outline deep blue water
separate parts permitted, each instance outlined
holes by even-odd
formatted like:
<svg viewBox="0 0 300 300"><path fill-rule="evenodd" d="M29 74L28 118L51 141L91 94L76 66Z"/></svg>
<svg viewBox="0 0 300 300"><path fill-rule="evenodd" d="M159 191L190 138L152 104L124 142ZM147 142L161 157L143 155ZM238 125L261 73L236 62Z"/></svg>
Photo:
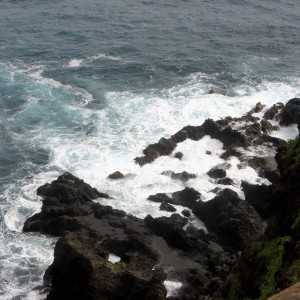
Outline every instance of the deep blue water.
<svg viewBox="0 0 300 300"><path fill-rule="evenodd" d="M39 283L44 270L49 262L46 258L49 254L39 257L39 253L45 250L52 242L36 235L23 235L19 233L26 218L39 209L40 204L35 195L37 186L67 170L83 175L91 168L99 153L109 152L111 156L138 148L164 134L168 134L189 120L184 118L184 105L213 89L217 90L224 98L210 98L212 107L219 101L229 101L228 112L243 110L241 103L259 95L279 99L299 95L300 65L300 2L291 0L218 0L214 1L188 0L145 1L131 0L84 0L43 1L33 0L0 0L0 198L1 244L6 244L1 249L0 258L5 261L0 269L0 297L7 299L17 299L26 298L31 288ZM193 123L196 118L213 117L203 107L203 111L189 111ZM168 116L164 116L165 106L172 108ZM28 263L29 256L38 260ZM24 263L23 272L17 268ZM226 115L227 109L223 107L222 114ZM240 99L236 103L228 98ZM144 141L135 145L137 139ZM159 108L153 113L154 106ZM177 119L184 119L182 124Z"/></svg>

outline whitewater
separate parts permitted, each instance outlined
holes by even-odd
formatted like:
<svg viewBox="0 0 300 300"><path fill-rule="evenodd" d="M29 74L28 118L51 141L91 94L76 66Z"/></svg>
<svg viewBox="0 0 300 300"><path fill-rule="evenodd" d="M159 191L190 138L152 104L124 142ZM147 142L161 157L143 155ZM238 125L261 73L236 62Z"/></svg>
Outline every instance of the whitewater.
<svg viewBox="0 0 300 300"><path fill-rule="evenodd" d="M172 214L159 210L159 204L147 200L148 196L157 193L172 193L188 186L200 191L205 202L216 196L213 191L216 186L205 173L213 167L226 162L219 157L224 151L220 142L207 136L199 141L187 140L179 144L171 155L160 157L150 164L141 167L133 161L147 145L157 142L162 137L168 138L186 125L201 125L207 117L216 120L229 116L240 117L252 109L258 101L265 104L266 109L278 102L286 103L289 99L300 96L300 60L298 4L291 1L277 1L273 4L256 1L229 2L212 4L180 1L160 3L134 1L130 8L127 2L115 1L108 3L89 0L84 3L77 1L42 3L35 1L3 1L0 5L0 180L0 299L39 299L38 292L32 290L42 284L43 274L52 261L55 238L33 233L22 233L23 221L41 209L41 199L35 194L38 187L55 179L64 172L70 172L113 198L99 200L100 204L110 205L141 218L149 214L155 217ZM243 180L255 184L270 184L250 167L238 168L238 158L232 158L227 173L234 181L233 189L243 198L240 186ZM198 176L185 183L160 174L168 170L178 172L186 171ZM271 134L287 140L296 137L297 126L282 127ZM124 179L115 181L107 177L117 170L126 175ZM201 221L192 215L190 222L198 228L206 228ZM185 154L181 161L173 157L178 150ZM256 149L253 155L266 156L264 149ZM176 206L177 212L181 213L182 207ZM262 117L264 111L255 115ZM32 9L26 10L28 4Z"/></svg>

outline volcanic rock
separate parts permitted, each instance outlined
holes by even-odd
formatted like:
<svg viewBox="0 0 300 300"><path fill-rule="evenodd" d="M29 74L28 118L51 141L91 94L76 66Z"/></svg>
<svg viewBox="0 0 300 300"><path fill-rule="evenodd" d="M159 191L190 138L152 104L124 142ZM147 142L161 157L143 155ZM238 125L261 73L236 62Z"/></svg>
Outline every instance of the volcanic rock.
<svg viewBox="0 0 300 300"><path fill-rule="evenodd" d="M117 171L113 173L108 176L108 178L113 179L121 179L125 177L124 174L123 174L119 171Z"/></svg>
<svg viewBox="0 0 300 300"><path fill-rule="evenodd" d="M251 109L248 113L249 114L257 113L261 111L262 111L265 106L265 105L260 102L256 103L255 107Z"/></svg>
<svg viewBox="0 0 300 300"><path fill-rule="evenodd" d="M181 152L176 152L174 156L176 158L180 160L182 159L183 155L183 153Z"/></svg>
<svg viewBox="0 0 300 300"><path fill-rule="evenodd" d="M271 133L272 131L276 131L280 128L278 126L274 126L268 121L264 119L262 119L260 123L262 132L266 134Z"/></svg>
<svg viewBox="0 0 300 300"><path fill-rule="evenodd" d="M147 147L144 151L143 150L144 156L135 158L135 161L141 166L142 166L147 163L149 163L153 161L158 157L164 155L169 155L175 149L176 145L177 144L170 139L162 138L161 138L158 143L152 144Z"/></svg>
<svg viewBox="0 0 300 300"><path fill-rule="evenodd" d="M216 168L214 168L210 170L206 173L212 178L216 178L214 179L219 178L226 177L226 171L222 169Z"/></svg>
<svg viewBox="0 0 300 300"><path fill-rule="evenodd" d="M178 180L182 180L180 181L186 182L190 179L196 178L196 176L195 174L191 174L185 171L184 171L180 173L176 173L172 171L165 171L160 174L165 175L171 177L173 179Z"/></svg>
<svg viewBox="0 0 300 300"><path fill-rule="evenodd" d="M201 194L192 188L186 187L184 190L172 193L171 197L165 194L161 193L160 193L153 195L148 196L148 200L155 202L164 202L176 205L179 205L191 208L193 208L197 201L201 198Z"/></svg>
<svg viewBox="0 0 300 300"><path fill-rule="evenodd" d="M159 208L161 209L159 210L162 210L170 212L175 212L176 210L173 206L164 201L163 203L162 201L162 203Z"/></svg>
<svg viewBox="0 0 300 300"><path fill-rule="evenodd" d="M225 178L221 178L217 179L216 183L218 184L227 185L234 185L234 181L230 178L226 177Z"/></svg>
<svg viewBox="0 0 300 300"><path fill-rule="evenodd" d="M280 115L282 108L283 110L284 104L280 102L275 104L272 107L266 111L264 115L264 118L268 120L278 119L278 117L279 113Z"/></svg>
<svg viewBox="0 0 300 300"><path fill-rule="evenodd" d="M300 124L300 98L294 98L290 100L289 100L283 109L281 114L280 121L280 125L290 125L295 123L296 124Z"/></svg>
<svg viewBox="0 0 300 300"><path fill-rule="evenodd" d="M198 216L205 224L208 230L216 234L224 247L240 250L244 249L254 238L259 236L263 231L262 220L253 208L245 201L241 200L235 192L229 189L224 189L218 196L207 202L198 201L193 210L194 214Z"/></svg>
<svg viewBox="0 0 300 300"><path fill-rule="evenodd" d="M166 295L166 290L162 282L167 278L162 268L157 268L153 269L155 262L144 256L133 256L126 261L114 264L107 260L108 252L94 239L90 238L82 233L70 233L59 239L55 247L54 258L54 262L48 270L45 277L51 282L51 288L47 298L48 300L61 299L101 299L105 300L134 299L158 299L165 299Z"/></svg>

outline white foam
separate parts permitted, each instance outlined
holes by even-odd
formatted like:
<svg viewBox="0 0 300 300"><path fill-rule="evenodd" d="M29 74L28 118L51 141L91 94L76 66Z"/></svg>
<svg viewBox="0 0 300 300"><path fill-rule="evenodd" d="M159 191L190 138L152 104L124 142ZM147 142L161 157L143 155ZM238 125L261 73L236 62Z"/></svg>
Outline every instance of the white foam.
<svg viewBox="0 0 300 300"><path fill-rule="evenodd" d="M110 60L118 61L122 60L122 58L117 56L117 57L105 54L106 53L99 53L101 54L94 55L88 58L87 60L91 62L102 58Z"/></svg>
<svg viewBox="0 0 300 300"><path fill-rule="evenodd" d="M28 216L40 210L41 203L36 194L37 187L51 181L65 171L71 172L101 191L109 193L114 199L97 199L102 203L121 209L143 218L149 213L155 217L164 215L168 216L172 213L159 210L159 204L147 200L148 196L159 192L170 193L181 190L187 186L192 187L201 193L204 201L208 201L215 196L213 189L220 186L206 174L208 170L224 162L220 157L223 152L221 143L207 136L199 141L187 140L179 144L171 155L159 158L150 164L141 167L134 163L134 157L142 155L142 151L148 144L156 142L162 137L168 137L187 125L201 125L206 118L220 119L229 115L233 117L242 115L252 109L258 101L270 106L277 102L284 102L298 95L299 80L291 84L265 81L257 87L243 86L233 88L226 94L206 94L216 79L202 73L191 75L187 83L159 91L155 90L148 90L138 93L130 91L110 92L105 95L107 106L100 111L93 111L84 107L84 103L91 102L92 96L85 91L59 82L43 76L43 65L23 71L14 70L6 73L13 82L16 71L29 77L27 81L30 98L24 110L31 117L39 107L37 99L55 104L59 103L59 108L50 116L54 119L35 127L25 135L32 143L32 147L40 147L49 150L50 156L47 165L39 167L26 165L32 172L32 178L8 184L4 197L7 203L4 226L14 236L0 250L2 256L8 255L0 275L12 281L5 288L5 294L11 298L24 288L28 294L34 286L39 284L47 265L51 264L53 245L44 237L38 237L36 241L20 240L18 235L23 223ZM253 183L266 183L250 167L238 169L239 162L235 157L228 161L231 167L225 171L235 182L234 187L230 187L243 197L240 187L241 179ZM160 174L167 170L193 173L198 176L185 183ZM38 259L33 268L37 275L32 279L28 275L16 276L13 272L23 263L25 267L30 266L30 258ZM96 129L93 134L86 134L83 130L73 131L68 129L68 125L63 126L61 120L87 128L91 123ZM111 180L106 177L117 169L125 174L134 174L119 180ZM295 134L295 125L289 133L281 128L284 137ZM184 152L182 160L176 159L173 154L178 151ZM195 219L192 223L200 229L203 225ZM40 91L35 95L29 91L34 87ZM75 101L78 97L83 97L82 105ZM181 212L184 207L176 206L177 212ZM23 284L17 282L18 278L24 278ZM253 151L264 151L264 149L253 149ZM205 150L211 151L210 156Z"/></svg>
<svg viewBox="0 0 300 300"><path fill-rule="evenodd" d="M298 136L299 133L296 124L292 124L294 125L286 126L280 126L278 131L273 131L270 135L274 137L282 139L287 141L288 140L293 139ZM271 121L272 124L273 122L273 125L277 125L278 127L278 122Z"/></svg>
<svg viewBox="0 0 300 300"><path fill-rule="evenodd" d="M56 239L32 234L23 234L10 232L6 232L5 236L1 236L1 240L6 242L1 244L0 250L1 264L0 274L1 290L1 299L12 299L16 295L23 295L22 299L32 299L33 295L32 290L37 286L42 286L42 278L46 268L50 265L53 260L53 247ZM3 230L0 234L4 234Z"/></svg>
<svg viewBox="0 0 300 300"><path fill-rule="evenodd" d="M104 60L118 61L123 63L127 63L132 62L134 61L128 61L119 56L114 56L103 53L99 53L82 59L75 59L77 58L71 59L68 63L68 67L70 68L74 68L79 67L83 65L88 65L88 64L101 59Z"/></svg>
<svg viewBox="0 0 300 300"><path fill-rule="evenodd" d="M167 290L167 297L175 296L178 295L178 292L181 287L182 287L182 283L177 281L173 281L167 280L163 282L165 283L164 284Z"/></svg>
<svg viewBox="0 0 300 300"><path fill-rule="evenodd" d="M39 291L33 291L29 292L25 299L28 300L42 300L46 299L47 295L47 294L40 293Z"/></svg>
<svg viewBox="0 0 300 300"><path fill-rule="evenodd" d="M78 107L76 113L81 113L81 123L89 122L93 117L93 123L97 129L97 134L88 136L84 135L68 135L61 132L43 132L44 143L52 146L50 165L62 170L67 170L72 172L100 190L108 193L113 196L114 200L99 200L103 203L111 205L140 217L144 217L149 213L155 216L171 215L167 212L159 211L159 204L148 201L148 196L160 192L170 193L176 191L181 190L186 186L190 186L201 192L205 201L215 196L211 191L218 185L205 174L209 169L223 162L219 157L223 152L221 143L206 136L199 141L187 140L179 144L175 150L183 152L184 156L181 161L171 156L161 157L152 163L141 167L134 163L134 157L142 155L141 151L149 144L157 141L163 136L168 137L186 125L200 125L208 116L217 119L228 115L239 116L253 108L256 103L260 101L270 105L279 101L286 101L295 95L296 89L288 85L278 84L276 93L276 84L266 82L252 94L244 96L229 97L216 94L209 95L205 94L205 84L202 79L204 75L195 76L187 84L174 87L160 92L150 90L143 94L136 94L129 92L109 92L106 96L108 106L102 111L92 113ZM239 183L243 180L253 183L264 183L252 168L238 169L238 161L232 160L228 174L235 182L234 190L242 197ZM196 174L198 178L192 179L185 183L159 174L167 169L176 172L185 171ZM107 176L117 170L125 174L130 173L136 175L118 181L108 180ZM209 150L213 153L209 156L205 150Z"/></svg>
<svg viewBox="0 0 300 300"><path fill-rule="evenodd" d="M73 59L69 61L68 66L72 68L78 67L82 64L83 60L81 59Z"/></svg>
<svg viewBox="0 0 300 300"><path fill-rule="evenodd" d="M82 88L64 84L52 78L46 77L43 74L46 69L46 66L41 64L32 65L24 64L24 63L19 66L13 65L8 66L9 72L13 76L16 74L24 75L24 89L28 92L28 98L35 99L53 101L57 101L55 98L57 93L61 94L67 98L69 103L71 101L74 107L79 106L84 106L94 100L92 94ZM68 62L75 66L80 60L75 59ZM29 79L34 80L33 82L30 82ZM79 97L80 102L76 101ZM35 85L32 87L34 81ZM25 76L29 76L27 79Z"/></svg>
<svg viewBox="0 0 300 300"><path fill-rule="evenodd" d="M121 257L118 256L112 253L109 253L108 261L113 262L111 263L116 263L121 261Z"/></svg>

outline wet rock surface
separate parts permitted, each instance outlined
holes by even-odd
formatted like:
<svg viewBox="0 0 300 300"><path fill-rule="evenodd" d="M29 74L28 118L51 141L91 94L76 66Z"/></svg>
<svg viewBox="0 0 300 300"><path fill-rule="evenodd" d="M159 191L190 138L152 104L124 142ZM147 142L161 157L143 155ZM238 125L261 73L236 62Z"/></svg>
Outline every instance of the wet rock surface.
<svg viewBox="0 0 300 300"><path fill-rule="evenodd" d="M229 189L225 189L217 196L207 202L198 201L193 210L193 211L206 225L208 230L216 234L223 245L236 250L242 250L253 240L263 233L264 227L261 219L257 212L245 201L241 200L235 192Z"/></svg>
<svg viewBox="0 0 300 300"><path fill-rule="evenodd" d="M232 156L241 157L244 148L261 146L272 149L285 145L286 141L268 135L272 132L278 130L278 126L273 126L268 120L276 119L277 120L282 120L282 115L285 110L284 116L291 116L290 112L295 105L298 110L298 97L289 101L286 107L281 103L278 103L265 112L264 119L260 119L252 115L253 114L261 111L265 106L261 103L257 103L255 107L244 116L237 118L227 117L217 121L210 119L205 120L203 124L199 126L186 126L167 139L163 137L158 143L150 145L143 151L144 156L135 158L135 162L141 166L154 161L157 157L171 155L176 148L177 144L189 139L197 141L207 135L214 139L217 139L223 143L223 148L225 151L220 158L227 159ZM293 116L284 118L285 119L290 118L289 124L297 122L298 113L296 111ZM181 152L176 152L173 156L182 159ZM212 153L208 148L207 153Z"/></svg>
<svg viewBox="0 0 300 300"><path fill-rule="evenodd" d="M141 156L134 160L141 166L153 162L158 156L167 155L185 161L182 152L173 153L178 143L188 139L197 141L208 135L222 142L224 151L220 157L226 160L236 156L241 160L240 168L251 167L261 176L268 179L273 185L258 185L242 182L241 187L245 195L245 200L241 200L237 193L229 188L237 183L227 175L227 168L232 162L225 162L214 167L207 174L211 177L210 181L220 185L212 191L216 196L205 203L201 192L186 186L198 175L186 172L165 171L163 174L181 182L183 189L173 193L159 193L148 196L149 201L160 203L159 209L169 212L169 217L154 218L149 215L144 219L139 219L124 212L98 203L101 198L109 199L109 195L98 191L70 173L65 173L56 180L40 187L37 191L43 202L41 211L26 220L23 230L27 232L34 231L59 237L55 250L53 263L46 272L44 281L49 290L47 299L166 299L167 292L164 283L165 279L183 283L176 296L171 296L167 299L187 300L212 299L265 299L299 279L300 210L299 187L300 146L299 139L288 143L268 135L275 127L265 119L276 119L285 124L299 121L297 112L299 99L294 98L285 106L278 103L266 112L262 121L253 114L263 111L264 105L260 102L242 118L227 118L216 121L208 119L200 126L186 126L168 139L164 138L146 148ZM271 154L250 157L246 150L258 146ZM207 231L193 225L196 216L205 223ZM110 253L120 257L120 262L114 264L108 260ZM114 172L108 178L119 179L125 177L121 172ZM275 161L272 154L278 148ZM176 213L179 204L181 214Z"/></svg>
<svg viewBox="0 0 300 300"><path fill-rule="evenodd" d="M176 173L172 171L165 171L161 173L163 174L161 175L165 175L170 177L175 180L180 180L184 182L186 182L190 179L196 178L196 175L194 174L189 173L185 171L184 171L180 173Z"/></svg>
<svg viewBox="0 0 300 300"><path fill-rule="evenodd" d="M277 292L294 284L300 279L299 247L300 241L299 228L300 204L300 188L299 184L300 176L300 146L299 139L297 138L288 142L287 146L279 148L276 155L276 159L280 173L280 178L277 182L269 186L257 186L246 183L243 183L243 189L245 193L246 201L252 204L260 215L266 220L267 227L263 235L246 248L241 258L234 267L223 288L222 295L223 299L267 299ZM296 299L294 294L297 289L297 285L277 295L269 299Z"/></svg>
<svg viewBox="0 0 300 300"><path fill-rule="evenodd" d="M69 173L65 173L56 180L39 188L38 193L43 197L43 204L41 212L34 215L25 222L23 230L27 232L34 231L59 236L55 249L53 263L47 270L44 278L45 284L49 288L48 299L166 299L166 290L163 282L167 279L166 270L169 279L183 282L183 292L179 292L179 299L197 299L215 291L215 284L212 289L210 283L213 278L221 278L220 282L224 281L232 263L232 254L225 252L219 244L216 236L190 226L187 218L174 214L169 217L154 218L147 216L144 220L128 215L123 211L96 203L92 200L109 196L98 191ZM190 187L172 194L173 203L193 207L201 195ZM119 256L122 261L114 264L108 261L109 252ZM165 205L165 196L156 195L160 200L161 196ZM195 284L203 279L201 286Z"/></svg>
<svg viewBox="0 0 300 300"><path fill-rule="evenodd" d="M290 100L289 100L282 110L281 116L280 119L280 124L283 125L300 124L300 98L294 98Z"/></svg>
<svg viewBox="0 0 300 300"><path fill-rule="evenodd" d="M108 176L108 178L116 180L117 179L121 179L125 177L125 175L119 171L117 171L113 173Z"/></svg>
<svg viewBox="0 0 300 300"><path fill-rule="evenodd" d="M169 203L175 205L179 205L184 206L189 208L193 208L198 200L201 198L201 194L199 192L192 188L187 187L181 191L175 192L169 195L163 193L159 193L154 195L149 195L148 200L155 202L164 202Z"/></svg>

